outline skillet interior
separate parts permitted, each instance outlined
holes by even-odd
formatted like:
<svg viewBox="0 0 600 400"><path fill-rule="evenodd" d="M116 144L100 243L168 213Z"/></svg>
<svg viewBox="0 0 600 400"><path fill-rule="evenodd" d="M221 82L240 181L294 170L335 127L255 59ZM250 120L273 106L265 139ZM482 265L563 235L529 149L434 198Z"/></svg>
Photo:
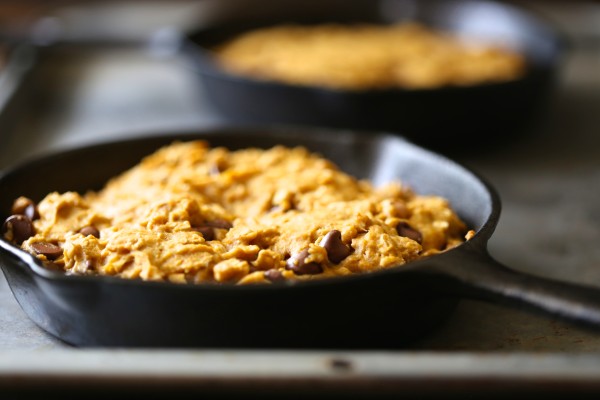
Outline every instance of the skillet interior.
<svg viewBox="0 0 600 400"><path fill-rule="evenodd" d="M79 345L267 347L341 347L388 348L399 347L424 334L441 322L456 304L456 300L441 297L435 291L436 283L427 274L411 273L409 269L297 284L237 287L180 285L134 281L103 277L69 277L42 269L26 254L0 240L2 267L15 296L30 318L44 329L67 342ZM98 189L109 178L138 162L143 156L176 139L204 138L214 146L223 145L230 148L261 147L303 145L331 159L348 173L380 183L392 179L401 179L421 193L435 193L447 197L463 219L479 232L472 242L484 246L494 227L498 212L497 197L474 174L452 162L415 146L396 136L280 127L276 128L221 128L204 132L150 137L103 144L64 152L25 163L4 174L0 181L0 208L5 218L13 198L23 194L37 201L50 191ZM426 267L425 259L413 272Z"/></svg>
<svg viewBox="0 0 600 400"><path fill-rule="evenodd" d="M432 147L469 144L481 146L494 138L501 140L518 133L536 119L544 109L554 84L564 48L564 40L554 28L534 15L506 4L475 0L438 0L425 2L416 0L358 0L354 1L328 0L309 2L298 0L282 0L264 7L250 6L242 0L207 0L203 4L200 28L187 32L183 48L190 61L192 70L204 88L207 97L224 116L239 122L262 123L266 122L304 124L365 130L389 130L402 132L416 142ZM405 20L416 20L431 26L472 37L499 41L523 53L529 62L528 72L523 78L508 82L436 89L408 90L341 91L315 87L305 87L251 79L227 73L215 63L208 49L234 34L250 28L288 22L301 23L350 22L390 23Z"/></svg>

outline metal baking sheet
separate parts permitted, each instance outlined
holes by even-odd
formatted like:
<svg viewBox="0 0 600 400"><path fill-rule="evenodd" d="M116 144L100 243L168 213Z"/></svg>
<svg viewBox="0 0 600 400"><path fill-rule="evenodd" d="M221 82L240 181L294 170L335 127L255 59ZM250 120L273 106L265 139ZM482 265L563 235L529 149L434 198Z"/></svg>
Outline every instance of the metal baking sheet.
<svg viewBox="0 0 600 400"><path fill-rule="evenodd" d="M557 393L563 388L595 393L600 376L600 333L525 311L465 299L443 327L400 352L238 351L223 349L74 349L40 331L23 313L1 277L0 282L0 386L10 393L48 389L77 391L83 384L124 389L151 387L213 392L286 393L292 387L295 393L356 394L423 393L427 394L502 393L513 391ZM585 46L574 47L564 67L560 86L543 121L525 136L494 148L474 151L468 149L448 155L469 166L491 181L500 193L504 207L497 230L490 243L490 253L500 261L517 270L600 287L600 219L598 150L600 146L597 111L600 104L600 45L592 46L588 35ZM224 121L210 107L182 59L154 56L141 46L109 46L93 47L74 44L44 49L22 90L33 100L8 115L0 113L0 124L12 127L0 133L0 168L5 168L25 158L54 149L146 132L163 133L168 130L208 126Z"/></svg>

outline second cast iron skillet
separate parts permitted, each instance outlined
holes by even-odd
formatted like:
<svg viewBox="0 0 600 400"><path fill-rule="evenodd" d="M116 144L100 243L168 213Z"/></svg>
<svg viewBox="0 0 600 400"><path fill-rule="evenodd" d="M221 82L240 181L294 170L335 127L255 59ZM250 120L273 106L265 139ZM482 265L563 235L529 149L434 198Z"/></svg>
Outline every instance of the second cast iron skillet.
<svg viewBox="0 0 600 400"><path fill-rule="evenodd" d="M0 176L0 217L6 218L14 198L24 195L38 201L50 191L99 189L109 178L134 165L144 156L174 140L205 139L213 146L225 146L232 149L255 147L267 148L279 144L290 146L302 145L332 160L348 173L380 183L398 179L413 187L418 193L441 195L449 199L456 211L477 233L470 241L448 252L392 269L366 274L304 282L242 286L226 285L187 285L138 281L96 276L69 276L45 269L33 256L0 239L0 260L9 285L22 308L35 323L53 335L71 344L83 346L319 347L340 348L397 348L433 329L449 315L459 299L466 296L527 307L589 325L600 326L600 290L531 276L513 271L499 264L488 255L486 246L498 220L501 202L490 185L470 171L450 160L416 146L395 135L373 133L369 135L338 131L284 127L262 128L229 128L129 139L69 150L26 162Z"/></svg>
<svg viewBox="0 0 600 400"><path fill-rule="evenodd" d="M182 48L189 61L189 69L204 90L205 95L215 109L228 119L243 123L287 123L351 129L403 131L413 142L440 149L450 146L480 146L491 141L501 143L514 136L526 133L526 128L542 116L553 90L566 48L566 40L555 26L540 15L518 6L486 0L317 0L287 0L250 2L243 0L206 0L200 3L201 9L197 25L185 32ZM217 45L246 30L280 24L356 23L391 24L414 20L428 27L474 39L501 42L519 52L526 58L528 66L526 75L512 81L426 89L338 90L315 86L300 86L229 73L216 62L212 49Z"/></svg>

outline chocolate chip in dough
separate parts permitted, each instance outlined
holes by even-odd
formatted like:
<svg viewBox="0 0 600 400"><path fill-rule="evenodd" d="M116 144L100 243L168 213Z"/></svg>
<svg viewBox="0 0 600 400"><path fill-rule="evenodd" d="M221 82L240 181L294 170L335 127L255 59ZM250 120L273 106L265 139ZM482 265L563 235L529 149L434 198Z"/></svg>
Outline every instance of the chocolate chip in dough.
<svg viewBox="0 0 600 400"><path fill-rule="evenodd" d="M305 249L300 252L296 254L289 258L286 262L286 269L291 270L297 275L313 275L318 274L323 272L322 266L314 262L310 262L306 263L305 261L309 254L308 250Z"/></svg>
<svg viewBox="0 0 600 400"><path fill-rule="evenodd" d="M44 265L46 269L57 272L64 272L64 270L61 266L54 263L45 263Z"/></svg>
<svg viewBox="0 0 600 400"><path fill-rule="evenodd" d="M230 229L232 228L232 224L230 222L223 219L216 219L211 221L207 221L202 225L209 227L220 229Z"/></svg>
<svg viewBox="0 0 600 400"><path fill-rule="evenodd" d="M222 173L228 168L228 164L226 160L227 159L221 158L220 159L214 160L211 164L209 168L209 175L214 176L216 176Z"/></svg>
<svg viewBox="0 0 600 400"><path fill-rule="evenodd" d="M199 227L194 227L193 229L198 232L201 233L205 241L210 241L215 239L214 229L212 227L206 226L201 226Z"/></svg>
<svg viewBox="0 0 600 400"><path fill-rule="evenodd" d="M22 196L15 200L12 206L11 210L13 214L19 214L27 216L31 220L35 220L40 218L39 214L35 203L30 199L26 197Z"/></svg>
<svg viewBox="0 0 600 400"><path fill-rule="evenodd" d="M7 218L4 223L2 227L2 233L6 239L20 245L24 241L28 239L35 234L34 228L31 219L24 215L20 214L16 215L13 215Z"/></svg>
<svg viewBox="0 0 600 400"><path fill-rule="evenodd" d="M97 238L100 238L100 233L98 229L93 226L88 226L81 228L79 231L82 235L87 236L91 235Z"/></svg>
<svg viewBox="0 0 600 400"><path fill-rule="evenodd" d="M56 259L63 254L62 248L54 244L46 242L39 242L31 245L32 248L35 252L37 254L46 256L47 259L52 260Z"/></svg>
<svg viewBox="0 0 600 400"><path fill-rule="evenodd" d="M24 215L26 216L33 221L34 220L36 220L40 218L40 216L36 206L33 204L32 204L25 209Z"/></svg>
<svg viewBox="0 0 600 400"><path fill-rule="evenodd" d="M266 279L272 282L275 282L282 281L285 279L282 273L277 269L270 269L266 271L263 274L265 278Z"/></svg>
<svg viewBox="0 0 600 400"><path fill-rule="evenodd" d="M346 244L342 241L341 232L338 230L332 230L325 235L320 244L327 252L328 258L333 264L338 264L352 253L352 247Z"/></svg>
<svg viewBox="0 0 600 400"><path fill-rule="evenodd" d="M198 232L201 233L205 240L208 241L214 240L216 237L214 229L225 229L227 230L232 228L232 224L224 219L216 219L214 220L205 222L199 226L194 226L193 229Z"/></svg>
<svg viewBox="0 0 600 400"><path fill-rule="evenodd" d="M219 175L222 171L219 167L219 165L215 163L211 165L209 171L209 175L214 176L215 176Z"/></svg>
<svg viewBox="0 0 600 400"><path fill-rule="evenodd" d="M407 237L419 243L420 245L422 242L422 234L418 231L410 226L408 223L404 222L400 222L396 227L397 232L400 236Z"/></svg>

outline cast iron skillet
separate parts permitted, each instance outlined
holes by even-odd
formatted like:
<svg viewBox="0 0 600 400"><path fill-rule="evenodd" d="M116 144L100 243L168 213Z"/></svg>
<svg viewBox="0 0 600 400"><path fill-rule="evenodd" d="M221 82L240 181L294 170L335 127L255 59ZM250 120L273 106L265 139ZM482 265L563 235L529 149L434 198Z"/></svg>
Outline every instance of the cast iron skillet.
<svg viewBox="0 0 600 400"><path fill-rule="evenodd" d="M395 179L404 181L420 193L446 196L460 215L477 233L471 240L451 251L386 271L306 282L248 286L186 285L137 281L97 276L68 276L44 268L35 258L4 240L0 240L0 258L5 275L17 300L29 317L45 330L68 343L83 346L162 346L386 348L400 347L431 330L449 315L460 297L469 296L529 307L580 322L600 326L600 290L524 275L502 266L488 255L486 246L500 214L500 201L491 186L467 169L443 157L416 146L395 135L373 133L368 135L342 131L279 126L270 128L224 127L198 132L136 138L68 150L23 163L0 176L0 208L5 218L14 198L24 195L38 201L50 191L99 189L108 179L138 162L141 157L174 140L205 139L213 146L240 148L302 145L332 160L348 173L380 183Z"/></svg>
<svg viewBox="0 0 600 400"><path fill-rule="evenodd" d="M412 141L428 147L485 143L495 139L502 141L510 136L521 133L541 116L554 87L566 44L564 37L554 26L537 15L511 5L482 0L434 0L430 1L408 0L321 0L313 2L304 0L282 0L265 4L240 0L207 0L202 3L202 14L197 28L186 31L183 36L182 47L192 72L217 110L230 120L254 123L286 123L366 130L387 130L404 133ZM244 30L281 23L360 22L387 24L406 20L419 21L428 26L480 39L499 41L523 53L530 65L526 76L510 82L433 89L350 91L298 86L243 77L226 72L215 61L210 50L214 45Z"/></svg>

